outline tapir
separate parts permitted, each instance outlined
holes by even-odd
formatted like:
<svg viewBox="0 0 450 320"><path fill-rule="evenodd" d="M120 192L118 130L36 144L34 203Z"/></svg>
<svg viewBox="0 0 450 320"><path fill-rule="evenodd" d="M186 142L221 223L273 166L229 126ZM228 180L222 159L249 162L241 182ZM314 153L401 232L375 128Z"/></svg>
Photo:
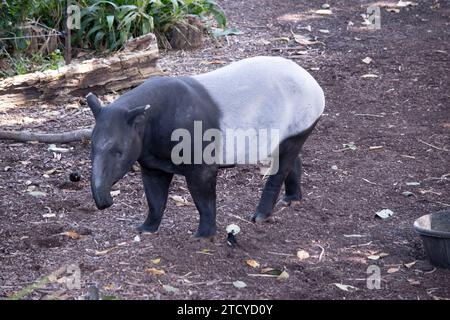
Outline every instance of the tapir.
<svg viewBox="0 0 450 320"><path fill-rule="evenodd" d="M101 210L109 207L114 203L110 194L112 186L128 172L136 161L140 164L149 211L145 222L137 228L141 232L157 232L167 203L169 185L175 173L184 176L190 193L200 216L196 237L213 237L216 233L216 183L218 172L222 167L231 167L238 164L238 155L249 156L249 143L268 130L276 130L276 139L272 139L268 148L260 154L277 159L277 169L268 176L258 206L250 218L254 223L267 220L276 204L283 185L285 190L281 202L287 205L302 198L300 185L301 171L300 151L305 141L313 130L325 107L324 93L320 86L308 72L291 60L279 57L252 57L235 62L211 72L192 76L152 77L137 87L127 92L105 107L94 94L88 93L86 100L96 120L91 139L91 157L92 165L91 188L97 208ZM194 138L186 143L193 150L178 150L179 159L174 160L174 150L181 143L174 138L174 133L182 129L181 133L206 135L213 132L199 143L195 143ZM246 133L250 128L256 134L244 143L234 144L228 137L228 131L238 129ZM213 140L220 140L211 156L229 153L219 161L202 161L200 157Z"/></svg>

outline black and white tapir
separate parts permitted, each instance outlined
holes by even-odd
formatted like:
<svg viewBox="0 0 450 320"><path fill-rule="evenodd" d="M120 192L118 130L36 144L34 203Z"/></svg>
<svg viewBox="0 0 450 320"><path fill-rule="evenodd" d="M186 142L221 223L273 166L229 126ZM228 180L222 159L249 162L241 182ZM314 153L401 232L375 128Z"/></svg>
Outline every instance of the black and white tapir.
<svg viewBox="0 0 450 320"><path fill-rule="evenodd" d="M325 102L323 90L309 73L292 61L278 57L255 57L242 60L208 73L192 76L168 77L153 77L120 97L105 108L92 92L85 98L97 121L92 134L92 174L91 187L96 206L102 210L114 204L110 193L112 186L128 172L137 160L140 164L149 210L147 220L137 229L142 232L156 232L160 224L167 201L169 185L174 174L182 174L201 217L196 237L212 237L216 232L216 181L219 168L238 164L240 159L247 159L257 149L249 146L269 131L277 132L259 148L257 158L272 157L272 162L276 161L277 165L265 184L259 204L251 219L255 222L264 221L270 216L283 184L285 188L284 203L301 200L300 186L301 164L299 153L305 141L315 126L324 109ZM248 134L244 137L245 143L234 143L240 135L230 136L230 132ZM218 162L204 158L206 150ZM180 147L180 137L184 137L184 148Z"/></svg>

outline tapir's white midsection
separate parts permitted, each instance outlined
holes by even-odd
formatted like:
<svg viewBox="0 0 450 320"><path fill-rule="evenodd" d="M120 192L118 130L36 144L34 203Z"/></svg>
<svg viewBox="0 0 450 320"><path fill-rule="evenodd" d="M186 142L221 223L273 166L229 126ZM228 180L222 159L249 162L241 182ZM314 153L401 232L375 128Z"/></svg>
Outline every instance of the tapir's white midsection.
<svg viewBox="0 0 450 320"><path fill-rule="evenodd" d="M278 57L255 57L242 60L208 73L194 76L192 77L204 86L218 106L222 115L220 122L222 134L226 140L227 131L238 129L246 130L251 129L258 133L258 139L260 133L278 131L280 142L291 136L301 133L311 127L323 112L325 103L323 90L312 76L305 70L292 61ZM248 150L243 148L235 148L236 155L244 153L248 155ZM277 147L273 142L267 155ZM224 163L233 163L236 161L229 160ZM224 152L229 153L230 149Z"/></svg>

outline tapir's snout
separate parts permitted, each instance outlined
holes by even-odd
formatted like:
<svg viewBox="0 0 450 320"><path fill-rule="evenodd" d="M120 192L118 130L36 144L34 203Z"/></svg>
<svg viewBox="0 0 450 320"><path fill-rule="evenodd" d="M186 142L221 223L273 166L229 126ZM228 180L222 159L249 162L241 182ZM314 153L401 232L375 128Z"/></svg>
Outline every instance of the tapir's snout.
<svg viewBox="0 0 450 320"><path fill-rule="evenodd" d="M105 201L97 201L97 200L95 201L96 205L96 206L99 210L103 210L111 206L112 206L113 202L112 198L110 199L109 199Z"/></svg>
<svg viewBox="0 0 450 320"><path fill-rule="evenodd" d="M98 179L96 182L95 179L91 183L91 187L92 193L96 206L99 210L103 210L113 205L113 201L112 197L110 193L111 188L106 184L98 184Z"/></svg>

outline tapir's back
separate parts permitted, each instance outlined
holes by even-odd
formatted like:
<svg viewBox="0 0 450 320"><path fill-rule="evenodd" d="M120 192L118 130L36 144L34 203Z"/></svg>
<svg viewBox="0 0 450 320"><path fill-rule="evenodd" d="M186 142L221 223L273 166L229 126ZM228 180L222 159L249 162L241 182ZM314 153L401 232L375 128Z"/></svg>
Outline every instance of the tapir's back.
<svg viewBox="0 0 450 320"><path fill-rule="evenodd" d="M223 131L228 128L253 129L275 129L279 130L281 141L285 138L305 131L319 118L324 109L324 95L322 89L311 75L305 70L292 61L278 57L255 57L242 60L211 72L192 77L204 86L219 107L222 114L221 125Z"/></svg>

